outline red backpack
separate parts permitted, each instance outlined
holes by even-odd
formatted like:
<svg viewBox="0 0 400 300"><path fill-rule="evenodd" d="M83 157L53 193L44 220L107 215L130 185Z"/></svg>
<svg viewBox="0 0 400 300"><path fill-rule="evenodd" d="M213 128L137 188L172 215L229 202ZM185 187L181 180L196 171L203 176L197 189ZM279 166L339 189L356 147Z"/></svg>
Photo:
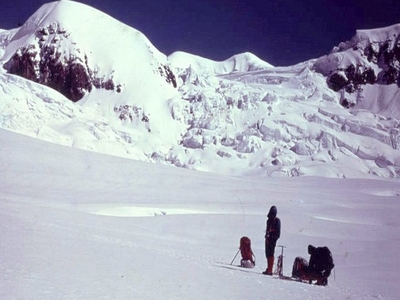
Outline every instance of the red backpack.
<svg viewBox="0 0 400 300"><path fill-rule="evenodd" d="M250 261L254 264L255 264L255 260L253 259L254 255L252 250L251 247L251 241L248 237L244 236L240 238L240 250L242 258L242 260L246 260Z"/></svg>

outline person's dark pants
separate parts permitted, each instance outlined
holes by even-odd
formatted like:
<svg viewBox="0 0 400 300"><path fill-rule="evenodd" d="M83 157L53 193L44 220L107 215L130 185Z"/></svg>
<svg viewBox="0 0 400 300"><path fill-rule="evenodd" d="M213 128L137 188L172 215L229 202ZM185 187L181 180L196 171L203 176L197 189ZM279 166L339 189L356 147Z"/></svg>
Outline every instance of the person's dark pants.
<svg viewBox="0 0 400 300"><path fill-rule="evenodd" d="M273 258L277 240L273 240L265 239L265 250L266 258L270 257L272 256Z"/></svg>
<svg viewBox="0 0 400 300"><path fill-rule="evenodd" d="M267 260L267 270L262 274L272 275L274 260L274 252L276 244L276 240L265 239L265 252Z"/></svg>

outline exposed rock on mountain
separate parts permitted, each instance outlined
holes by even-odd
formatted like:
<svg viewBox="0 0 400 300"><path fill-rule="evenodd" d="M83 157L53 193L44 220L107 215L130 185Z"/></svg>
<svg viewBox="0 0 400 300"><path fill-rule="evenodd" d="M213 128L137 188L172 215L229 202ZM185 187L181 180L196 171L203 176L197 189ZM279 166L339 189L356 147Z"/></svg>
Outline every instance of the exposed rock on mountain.
<svg viewBox="0 0 400 300"><path fill-rule="evenodd" d="M321 73L327 77L327 83L329 87L335 91L341 91L344 93L351 94L362 91L365 85L369 84L388 85L396 84L400 88L400 24L385 28L370 30L358 30L355 36L349 41L341 44L333 49L331 53L318 59L314 66L316 71ZM341 102L344 107L354 107L357 103L357 98L349 96L342 96Z"/></svg>
<svg viewBox="0 0 400 300"><path fill-rule="evenodd" d="M114 84L111 78L105 80L101 78L96 78L94 73L87 65L87 55L84 56L84 60L76 55L78 52L69 39L69 34L57 22L46 27L36 30L34 42L26 46L20 47L8 62L4 66L10 73L18 75L30 80L46 85L60 92L72 101L79 101L88 92L92 90L93 85L99 88L114 89ZM73 51L67 54L64 49L58 46L59 43L67 44Z"/></svg>

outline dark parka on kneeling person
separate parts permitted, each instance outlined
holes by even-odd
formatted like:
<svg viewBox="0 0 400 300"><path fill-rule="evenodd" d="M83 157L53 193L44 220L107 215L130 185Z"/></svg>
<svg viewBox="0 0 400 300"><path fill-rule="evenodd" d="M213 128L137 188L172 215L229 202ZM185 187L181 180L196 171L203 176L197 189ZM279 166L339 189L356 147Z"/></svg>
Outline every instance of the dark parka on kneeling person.
<svg viewBox="0 0 400 300"><path fill-rule="evenodd" d="M334 266L333 260L331 252L327 246L319 247L315 247L312 245L308 245L308 252L310 256L309 262L305 259L301 257L296 257L293 264L292 273L292 277L300 280L304 280L309 281L310 285L315 280L317 285L328 285L328 279Z"/></svg>
<svg viewBox="0 0 400 300"><path fill-rule="evenodd" d="M313 280L317 280L317 285L328 285L328 277L330 276L331 272L335 265L334 265L332 256L331 252L327 246L319 247L315 247L312 245L308 245L308 252L310 255L310 259L307 271L307 275L310 282L310 284Z"/></svg>

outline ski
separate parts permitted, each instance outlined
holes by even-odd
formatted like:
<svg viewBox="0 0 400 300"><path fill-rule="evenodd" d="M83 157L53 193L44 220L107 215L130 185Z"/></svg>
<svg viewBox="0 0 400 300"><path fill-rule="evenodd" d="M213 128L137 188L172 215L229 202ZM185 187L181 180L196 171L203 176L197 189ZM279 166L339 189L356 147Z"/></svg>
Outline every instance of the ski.
<svg viewBox="0 0 400 300"><path fill-rule="evenodd" d="M272 278L277 279L291 281L295 282L308 283L310 282L303 280L300 278L290 277L292 276L281 275L283 276L274 277Z"/></svg>
<svg viewBox="0 0 400 300"><path fill-rule="evenodd" d="M253 268L246 268L242 267L239 265L232 265L232 264L216 262L215 265L215 266L231 270L239 271L247 273L259 274L263 275L262 274Z"/></svg>
<svg viewBox="0 0 400 300"><path fill-rule="evenodd" d="M242 267L239 265L232 265L228 263L215 262L214 266L230 270L238 271L246 273L260 275L265 277L269 277L275 279L285 280L289 281L305 283L308 283L308 281L300 280L302 279L291 277L291 276L272 274L274 275L267 275L261 274L263 273L258 270L254 270L254 268L246 268Z"/></svg>

